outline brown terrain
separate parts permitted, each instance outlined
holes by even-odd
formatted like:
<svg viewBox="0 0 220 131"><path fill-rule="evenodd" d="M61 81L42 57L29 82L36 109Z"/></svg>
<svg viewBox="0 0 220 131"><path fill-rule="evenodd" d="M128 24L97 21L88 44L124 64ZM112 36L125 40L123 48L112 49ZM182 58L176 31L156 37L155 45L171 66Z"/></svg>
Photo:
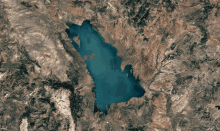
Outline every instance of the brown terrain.
<svg viewBox="0 0 220 131"><path fill-rule="evenodd" d="M0 131L220 131L220 7L220 0L215 0L0 0L0 124ZM84 61L71 43L70 39L65 31L71 23L81 25L84 20L89 20L95 30L100 33L106 42L116 47L122 62L121 68L124 69L125 65L131 64L134 69L134 75L140 79L140 84L146 92L142 98L133 98L127 102L114 104L109 107L107 114L94 110L95 95L92 91L94 82L87 69Z"/></svg>

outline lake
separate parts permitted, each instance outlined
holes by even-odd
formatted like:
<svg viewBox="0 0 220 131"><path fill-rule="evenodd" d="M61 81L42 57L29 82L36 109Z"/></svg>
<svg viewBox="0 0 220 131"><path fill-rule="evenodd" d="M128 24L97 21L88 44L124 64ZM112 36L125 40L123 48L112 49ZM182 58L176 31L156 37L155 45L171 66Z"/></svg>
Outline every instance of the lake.
<svg viewBox="0 0 220 131"><path fill-rule="evenodd" d="M121 59L117 55L117 49L110 44L104 42L102 36L92 28L92 26L88 20L85 20L81 26L73 24L69 26L70 27L66 31L71 39L74 46L79 53L81 57L85 60L86 66L92 77L95 83L95 87L93 88L93 92L95 92L96 102L95 100L94 107L98 105L100 106L99 110L106 113L106 105L109 106L113 103L123 102L127 102L129 100L133 97L139 97L143 96L145 92L143 88L139 84L139 79L133 76L132 67L131 65L126 65L124 71L121 70ZM77 44L73 39L74 36L78 36L80 41L80 45Z"/></svg>

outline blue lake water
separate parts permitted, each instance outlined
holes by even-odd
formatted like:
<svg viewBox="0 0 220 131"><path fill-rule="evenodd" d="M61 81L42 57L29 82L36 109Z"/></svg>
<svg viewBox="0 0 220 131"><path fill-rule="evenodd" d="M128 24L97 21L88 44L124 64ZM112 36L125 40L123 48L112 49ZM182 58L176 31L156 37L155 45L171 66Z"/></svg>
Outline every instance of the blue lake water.
<svg viewBox="0 0 220 131"><path fill-rule="evenodd" d="M66 30L66 31L71 39L74 46L86 63L87 68L95 82L95 87L92 89L95 93L96 100L94 104L96 107L97 103L100 107L99 110L106 113L106 107L105 105L109 106L113 103L123 102L127 102L130 98L135 97L139 97L143 96L145 92L143 88L139 86L139 80L134 78L132 71L132 65L126 65L124 71L121 70L121 61L117 54L117 49L111 45L103 41L103 37L97 32L92 28L92 26L88 20L85 20L81 26L73 24L74 25L68 26L71 28ZM73 39L73 36L79 36L80 46L78 46Z"/></svg>

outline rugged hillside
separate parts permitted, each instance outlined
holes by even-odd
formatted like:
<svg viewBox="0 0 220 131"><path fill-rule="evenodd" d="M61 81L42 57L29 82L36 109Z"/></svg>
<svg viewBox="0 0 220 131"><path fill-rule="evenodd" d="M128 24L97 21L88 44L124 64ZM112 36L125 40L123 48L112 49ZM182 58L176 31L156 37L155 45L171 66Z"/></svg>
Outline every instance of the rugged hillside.
<svg viewBox="0 0 220 131"><path fill-rule="evenodd" d="M220 130L220 60L220 0L196 0L192 1L172 0L95 0L88 1L80 0L0 0L0 7L0 75L0 130L21 131L52 131L56 130L63 131L67 130L72 131L94 131L98 130L115 131L125 130L138 131L170 131L174 130L181 131L194 130L215 131ZM118 55L122 61L122 70L127 63L133 65L135 77L139 76L141 86L147 91L142 98L133 98L126 103L111 104L107 115L95 110L93 104L95 100L95 96L92 90L94 83L86 67L85 63L73 46L65 31L71 23L80 24L86 19L90 21L94 29L102 35L105 41L111 44L118 49Z"/></svg>

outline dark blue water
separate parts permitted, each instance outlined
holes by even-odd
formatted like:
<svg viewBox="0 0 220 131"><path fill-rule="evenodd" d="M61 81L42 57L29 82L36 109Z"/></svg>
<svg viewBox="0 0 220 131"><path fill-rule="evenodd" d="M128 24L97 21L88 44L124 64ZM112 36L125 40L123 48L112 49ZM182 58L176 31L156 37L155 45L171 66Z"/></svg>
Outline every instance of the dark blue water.
<svg viewBox="0 0 220 131"><path fill-rule="evenodd" d="M85 20L80 27L74 24L69 27L71 28L66 30L68 34L72 41L72 43L81 56L85 60L87 68L95 82L95 86L93 89L96 97L95 106L98 104L100 106L99 110L106 113L106 107L105 105L109 106L113 103L124 102L128 101L131 97L142 97L145 92L138 84L139 80L133 77L132 66L128 64L123 72L120 67L121 65L121 61L117 54L117 49L109 44L104 42L102 36L97 32L93 29L89 21ZM73 36L79 36L80 46L77 45L73 39Z"/></svg>

